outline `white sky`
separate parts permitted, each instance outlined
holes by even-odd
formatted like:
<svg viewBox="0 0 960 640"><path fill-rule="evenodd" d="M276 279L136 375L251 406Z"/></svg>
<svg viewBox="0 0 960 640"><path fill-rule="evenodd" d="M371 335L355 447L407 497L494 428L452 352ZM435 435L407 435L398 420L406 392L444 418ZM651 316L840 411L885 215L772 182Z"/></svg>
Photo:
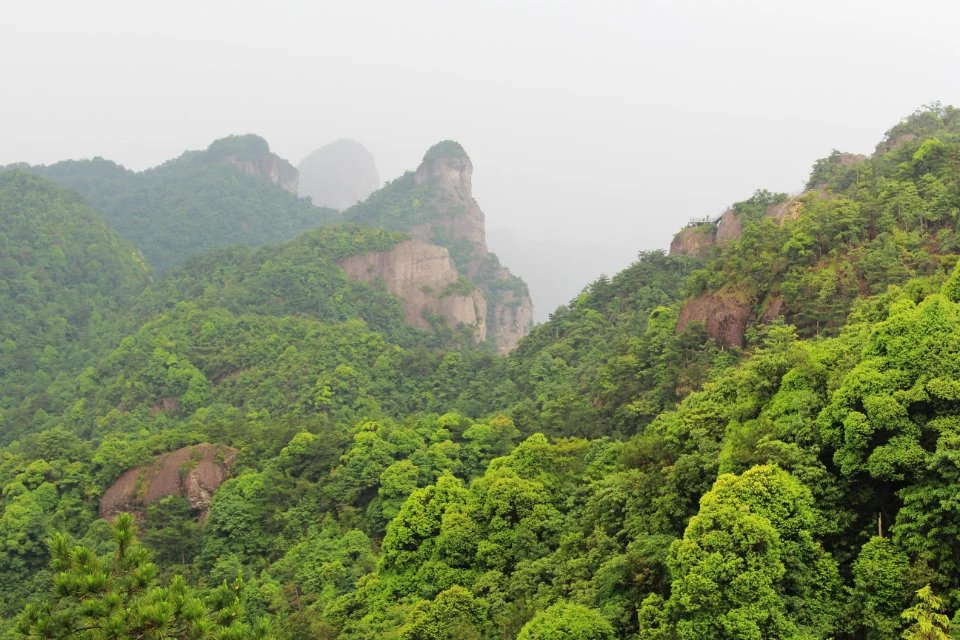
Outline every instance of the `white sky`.
<svg viewBox="0 0 960 640"><path fill-rule="evenodd" d="M791 192L800 189L814 160L835 149L869 153L884 131L919 106L934 100L960 105L960 3L949 1L746 1L578 2L397 0L376 2L166 0L162 2L3 0L0 18L0 164L18 161L37 163L100 155L141 170L233 132L263 134L276 152L296 163L313 149L342 136L357 139L374 153L383 180L415 167L430 144L447 137L459 140L473 158L475 194L487 215L490 245L506 265L529 281L540 319L603 272L613 275L643 249L666 248L674 232L691 216L716 213L759 187Z"/></svg>

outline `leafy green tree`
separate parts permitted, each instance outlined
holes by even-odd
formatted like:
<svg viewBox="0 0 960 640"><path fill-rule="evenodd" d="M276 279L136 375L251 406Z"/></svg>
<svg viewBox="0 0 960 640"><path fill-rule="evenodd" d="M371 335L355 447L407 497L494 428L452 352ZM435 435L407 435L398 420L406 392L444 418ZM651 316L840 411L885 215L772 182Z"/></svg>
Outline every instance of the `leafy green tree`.
<svg viewBox="0 0 960 640"><path fill-rule="evenodd" d="M19 636L32 639L77 637L89 640L102 640L128 638L162 638L195 639L213 637L236 639L266 637L267 627L261 623L252 628L242 621L242 610L236 607L236 595L210 610L179 575L166 588L156 585L157 568L150 560L148 552L136 541L134 519L127 514L120 514L113 525L115 552L99 557L91 549L81 546L71 547L66 537L57 534L50 541L53 590L47 598L26 608L18 621Z"/></svg>
<svg viewBox="0 0 960 640"><path fill-rule="evenodd" d="M905 584L909 565L907 556L897 549L889 538L874 537L863 546L853 566L854 584L851 618L860 621L867 631L866 638L878 640L895 637L901 626L901 612L906 604Z"/></svg>
<svg viewBox="0 0 960 640"><path fill-rule="evenodd" d="M787 473L775 467L753 467L741 476L723 475L702 499L700 512L690 522L682 540L672 546L668 562L674 579L666 611L677 638L799 638L809 633L826 634L832 630L836 613L832 603L838 583L837 568L811 537L818 523L809 490Z"/></svg>
<svg viewBox="0 0 960 640"><path fill-rule="evenodd" d="M904 611L901 616L905 621L912 624L903 632L902 637L906 640L950 640L950 618L941 612L943 604L941 599L933 593L929 584L916 592L916 604Z"/></svg>
<svg viewBox="0 0 960 640"><path fill-rule="evenodd" d="M612 626L597 611L581 605L562 602L553 605L538 614L522 628L516 640L612 640L616 637Z"/></svg>

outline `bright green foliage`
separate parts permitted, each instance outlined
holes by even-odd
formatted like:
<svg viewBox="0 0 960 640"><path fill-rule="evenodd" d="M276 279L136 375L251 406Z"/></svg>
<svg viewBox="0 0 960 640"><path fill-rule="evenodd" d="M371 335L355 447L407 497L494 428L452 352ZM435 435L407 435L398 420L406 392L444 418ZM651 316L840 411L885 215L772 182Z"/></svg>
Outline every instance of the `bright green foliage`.
<svg viewBox="0 0 960 640"><path fill-rule="evenodd" d="M596 611L579 605L564 603L557 603L536 615L530 622L525 625L516 640L612 640L616 637L610 624Z"/></svg>
<svg viewBox="0 0 960 640"><path fill-rule="evenodd" d="M897 549L889 538L873 537L863 547L853 566L854 578L854 589L850 617L855 620L859 620L867 630L866 637L878 640L895 637L901 626L900 613L906 604L906 599L903 588L906 581L909 562L907 556Z"/></svg>
<svg viewBox="0 0 960 640"><path fill-rule="evenodd" d="M18 622L19 638L80 638L90 640L133 638L162 638L195 639L211 637L232 638L249 638L266 637L266 627L262 625L252 628L242 621L242 611L235 602L220 602L212 611L179 576L166 587L156 585L157 568L150 560L148 552L136 541L133 517L122 513L113 525L115 551L105 556L99 556L91 549L81 546L72 547L64 536L57 535L49 542L52 555L53 586L50 595L44 600L27 607Z"/></svg>
<svg viewBox="0 0 960 640"><path fill-rule="evenodd" d="M774 467L755 467L741 476L723 475L702 499L700 512L691 520L682 540L672 546L668 563L674 579L670 597L665 607L677 638L690 639L706 637L740 639L823 637L832 629L835 614L830 603L839 581L836 566L813 538L816 528L816 517L810 492L787 473Z"/></svg>
<svg viewBox="0 0 960 640"><path fill-rule="evenodd" d="M948 640L950 636L950 618L942 613L942 600L934 594L928 584L916 592L916 604L903 612L901 617L910 625L904 632L902 636L905 640Z"/></svg>

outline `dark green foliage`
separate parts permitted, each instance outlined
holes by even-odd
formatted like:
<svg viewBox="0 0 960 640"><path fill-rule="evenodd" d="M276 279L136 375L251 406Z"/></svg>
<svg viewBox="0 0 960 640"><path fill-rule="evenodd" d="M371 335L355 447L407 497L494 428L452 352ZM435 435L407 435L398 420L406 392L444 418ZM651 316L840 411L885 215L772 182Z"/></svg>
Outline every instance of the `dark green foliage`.
<svg viewBox="0 0 960 640"><path fill-rule="evenodd" d="M466 157L466 153L461 145L455 141L451 140L444 140L433 145L426 153L423 159L424 162L431 162L445 158L461 158Z"/></svg>
<svg viewBox="0 0 960 640"><path fill-rule="evenodd" d="M214 142L208 150L187 152L178 158L137 174L102 158L63 162L52 165L24 168L79 194L85 202L103 214L110 226L134 243L152 267L162 272L182 263L189 257L214 249L238 245L254 246L293 238L299 233L335 220L339 215L334 211L316 207L259 175L248 175L228 161L258 163L262 160L288 164L270 153L266 141L250 135L225 138Z"/></svg>
<svg viewBox="0 0 960 640"><path fill-rule="evenodd" d="M683 280L695 264L690 259L664 256L661 252L642 253L635 263L612 279L603 277L590 285L571 304L557 309L543 325L537 326L510 357L510 374L523 398L512 410L517 423L528 432L541 430L552 435L577 435L591 437L608 433L633 434L660 412L671 407L706 378L716 351L701 329L695 328L681 335L676 335L676 304L680 298Z"/></svg>

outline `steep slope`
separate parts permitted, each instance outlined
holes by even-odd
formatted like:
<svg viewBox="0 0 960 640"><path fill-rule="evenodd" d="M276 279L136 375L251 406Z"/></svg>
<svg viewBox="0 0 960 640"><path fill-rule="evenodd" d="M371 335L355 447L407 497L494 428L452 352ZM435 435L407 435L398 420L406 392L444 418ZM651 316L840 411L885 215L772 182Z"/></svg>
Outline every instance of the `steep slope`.
<svg viewBox="0 0 960 640"><path fill-rule="evenodd" d="M300 175L299 191L300 195L310 197L314 205L341 210L346 209L365 199L380 186L380 179L373 155L361 144L353 140L342 139L330 143L316 150L301 161L297 167Z"/></svg>
<svg viewBox="0 0 960 640"><path fill-rule="evenodd" d="M33 411L62 409L53 401L54 392L42 393L56 381L62 385L83 366L93 350L112 339L115 331L120 331L116 317L146 285L150 276L135 247L108 228L102 217L81 203L77 197L44 180L19 171L0 173L0 394L0 416L7 412L0 440L8 440L18 428L25 428Z"/></svg>
<svg viewBox="0 0 960 640"><path fill-rule="evenodd" d="M447 140L429 148L416 172L409 172L390 183L345 213L345 217L358 222L403 231L420 240L448 248L458 271L479 287L485 298L487 309L487 335L501 354L511 351L532 326L532 303L526 285L506 268L500 265L496 256L488 251L485 232L485 216L472 195L472 164L467 154L457 142Z"/></svg>
<svg viewBox="0 0 960 640"><path fill-rule="evenodd" d="M190 256L221 247L237 245L255 246L268 242L290 239L305 230L317 227L333 219L335 212L319 208L296 196L298 173L291 164L271 152L265 140L255 135L243 135L216 140L204 151L188 151L178 158L138 174L104 159L67 161L48 166L21 167L78 193L91 206L101 212L113 228L136 244L149 264L161 272L181 263Z"/></svg>
<svg viewBox="0 0 960 640"><path fill-rule="evenodd" d="M674 253L691 253L707 259L702 271L694 275L691 282L692 297L681 314L681 329L691 323L706 324L711 335L724 346L742 347L747 327L783 315L804 336L834 332L842 325L854 300L917 276L941 274L955 263L960 246L956 241L960 212L960 118L954 107L918 112L889 131L871 158L836 152L816 163L804 193L792 198L762 191L734 206L716 227L713 242L693 242L692 234L711 234L694 227L683 230L673 243ZM735 216L738 230L721 241L721 233Z"/></svg>

